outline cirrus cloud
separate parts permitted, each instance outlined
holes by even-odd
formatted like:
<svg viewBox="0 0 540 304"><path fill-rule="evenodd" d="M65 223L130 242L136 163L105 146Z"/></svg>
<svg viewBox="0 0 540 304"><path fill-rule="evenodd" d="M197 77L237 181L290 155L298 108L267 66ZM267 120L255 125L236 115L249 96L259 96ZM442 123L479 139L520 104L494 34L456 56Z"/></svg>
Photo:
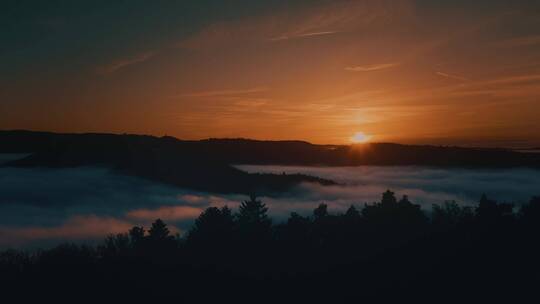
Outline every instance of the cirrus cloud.
<svg viewBox="0 0 540 304"><path fill-rule="evenodd" d="M377 64L362 66L356 66L346 67L345 70L355 72L364 72L377 71L391 68L395 67L399 65L399 63L384 63L382 64Z"/></svg>
<svg viewBox="0 0 540 304"><path fill-rule="evenodd" d="M105 75L114 73L123 68L140 63L144 62L148 60L156 55L156 51L150 51L123 58L118 59L103 66L99 66L96 70L98 74Z"/></svg>

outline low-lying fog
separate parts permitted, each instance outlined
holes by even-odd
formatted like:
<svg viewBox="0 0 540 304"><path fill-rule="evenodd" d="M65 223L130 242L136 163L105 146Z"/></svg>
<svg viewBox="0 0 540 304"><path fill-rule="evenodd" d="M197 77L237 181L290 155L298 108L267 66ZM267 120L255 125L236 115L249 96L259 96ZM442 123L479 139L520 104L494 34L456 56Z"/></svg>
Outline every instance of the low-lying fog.
<svg viewBox="0 0 540 304"><path fill-rule="evenodd" d="M200 212L209 206L220 206L227 205L234 209L247 197L240 195L226 195L203 193L182 189L133 177L118 175L102 168L44 169L30 169L0 168L0 248L13 247L31 248L56 244L62 241L91 241L100 240L108 234L124 232L134 225L148 225L157 218L161 218L169 224L174 232L185 232ZM307 215L321 202L328 204L331 212L342 212L352 204L360 206L367 202L377 201L384 190L391 189L399 195L407 194L413 202L420 204L428 212L432 204L452 200L462 204L474 205L482 193L502 201L521 203L528 201L531 196L540 194L540 171L525 169L491 170L439 169L419 167L342 167L335 168L263 166L237 166L249 172L302 173L332 179L343 185L327 187L311 184L304 184L295 189L293 194L278 198L262 197L275 221L283 220L292 210Z"/></svg>

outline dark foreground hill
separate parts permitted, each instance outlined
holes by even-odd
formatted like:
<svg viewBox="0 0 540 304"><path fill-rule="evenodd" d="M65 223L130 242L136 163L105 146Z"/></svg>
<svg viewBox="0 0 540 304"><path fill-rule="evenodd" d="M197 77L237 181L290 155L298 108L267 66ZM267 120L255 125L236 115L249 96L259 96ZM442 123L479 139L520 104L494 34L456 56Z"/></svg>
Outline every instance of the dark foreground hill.
<svg viewBox="0 0 540 304"><path fill-rule="evenodd" d="M147 229L137 226L124 233L109 236L98 246L65 244L51 249L31 252L14 250L0 251L0 289L5 299L11 295L21 303L35 299L69 300L69 303L90 300L95 303L153 303L161 300L176 303L406 303L425 299L433 303L499 303L536 303L538 298L537 286L540 281L540 248L537 243L540 226L540 197L536 197L516 211L512 204L500 203L483 196L476 208L464 207L448 202L441 206L434 206L433 216L429 220L421 209L405 196L399 200L392 191L385 191L380 202L366 205L361 210L352 206L343 214L331 214L323 203L316 208L311 216L302 216L293 212L285 223L273 223L263 202L253 197L241 204L236 213L227 207L206 209L196 220L194 226L183 236L173 236L165 223L158 219Z"/></svg>

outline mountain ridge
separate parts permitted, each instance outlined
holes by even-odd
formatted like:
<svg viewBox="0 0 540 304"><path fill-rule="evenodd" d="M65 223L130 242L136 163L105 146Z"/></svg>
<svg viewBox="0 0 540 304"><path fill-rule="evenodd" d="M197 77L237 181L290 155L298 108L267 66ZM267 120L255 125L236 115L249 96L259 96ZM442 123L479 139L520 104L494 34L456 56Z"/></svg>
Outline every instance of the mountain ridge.
<svg viewBox="0 0 540 304"><path fill-rule="evenodd" d="M137 149L160 151L165 154L175 154L175 157L185 157L226 164L281 165L336 166L382 165L387 166L414 165L423 166L446 167L497 168L520 167L540 168L540 155L520 152L502 148L469 148L454 146L408 145L389 143L374 143L358 145L320 145L302 141L271 141L236 138L193 140L183 140L169 136L158 137L149 135L94 133L63 133L20 131L0 131L0 153L33 153L33 155L16 164L53 166L84 164L85 160L69 153L77 151L95 163L96 157L109 158L115 153L137 153ZM52 157L52 151L67 158ZM115 155L120 158L126 155Z"/></svg>

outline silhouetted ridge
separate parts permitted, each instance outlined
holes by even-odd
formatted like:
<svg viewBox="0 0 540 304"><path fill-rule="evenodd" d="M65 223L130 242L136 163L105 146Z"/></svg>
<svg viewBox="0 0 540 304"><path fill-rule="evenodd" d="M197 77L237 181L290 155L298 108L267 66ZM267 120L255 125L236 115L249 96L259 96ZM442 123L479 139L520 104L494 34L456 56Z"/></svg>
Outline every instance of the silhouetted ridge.
<svg viewBox="0 0 540 304"><path fill-rule="evenodd" d="M86 162L105 162L139 153L145 153L149 150L169 155L169 160L173 157L194 160L201 162L209 160L226 164L292 165L356 166L361 165L412 165L425 166L491 168L524 167L540 168L540 154L532 153L522 153L505 149L405 145L386 143L377 143L353 146L335 145L315 145L301 141L264 141L244 139L212 139L197 141L185 141L168 136L160 137L132 135L94 134L63 134L23 131L0 131L0 152L9 153L26 153L37 152L34 156L12 165L43 166L70 166Z"/></svg>
<svg viewBox="0 0 540 304"><path fill-rule="evenodd" d="M39 133L40 141L46 148L38 151L23 159L9 162L7 166L24 167L44 167L61 168L87 166L102 166L111 168L120 173L137 176L182 187L198 190L225 193L235 193L275 195L286 192L303 182L319 183L325 185L333 185L332 181L320 178L298 174L250 174L235 168L222 160L213 158L212 147L200 146L201 142L184 142L170 137L160 138L149 136L101 134L60 135L49 133ZM28 139L26 132L22 140ZM11 151L23 151L12 148Z"/></svg>

